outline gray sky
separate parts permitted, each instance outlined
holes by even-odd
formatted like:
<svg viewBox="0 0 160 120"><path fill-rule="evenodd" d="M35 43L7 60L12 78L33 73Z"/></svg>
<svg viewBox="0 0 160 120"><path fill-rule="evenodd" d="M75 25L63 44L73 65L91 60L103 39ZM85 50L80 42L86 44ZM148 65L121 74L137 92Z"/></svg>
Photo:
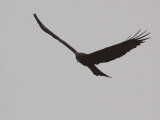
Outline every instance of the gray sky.
<svg viewBox="0 0 160 120"><path fill-rule="evenodd" d="M160 120L160 63L159 45L160 17L159 13L160 9L160 0L40 0L0 0L0 76L0 119L3 120L89 120ZM33 17L32 13L37 13L38 17L42 20L44 24L76 49L82 52L89 53L123 41L131 34L136 33L139 29L151 31L151 38L146 42L121 58L111 62L98 65L101 70L113 78L99 77L93 75L91 71L77 62L73 53L64 46L48 35L41 30Z"/></svg>

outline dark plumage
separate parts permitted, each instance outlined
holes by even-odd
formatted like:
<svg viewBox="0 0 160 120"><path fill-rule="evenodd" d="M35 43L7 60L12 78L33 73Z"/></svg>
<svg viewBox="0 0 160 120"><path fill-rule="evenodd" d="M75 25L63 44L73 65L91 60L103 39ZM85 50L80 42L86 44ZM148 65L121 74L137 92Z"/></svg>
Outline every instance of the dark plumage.
<svg viewBox="0 0 160 120"><path fill-rule="evenodd" d="M93 73L95 75L100 76L98 75L103 76L110 77L99 70L95 65L100 63L107 62L114 60L124 55L128 52L134 48L135 48L146 40L150 38L149 37L145 38L151 33L147 33L147 35L145 30L143 33L140 33L140 29L133 37L129 36L126 41L123 42L109 47L107 47L101 50L99 50L89 54L81 53L77 52L74 48L60 38L55 34L52 32L45 26L43 24L38 18L36 14L34 14L34 16L39 25L42 30L50 35L54 38L56 39L67 47L75 54L77 61L78 61L85 66L87 66Z"/></svg>

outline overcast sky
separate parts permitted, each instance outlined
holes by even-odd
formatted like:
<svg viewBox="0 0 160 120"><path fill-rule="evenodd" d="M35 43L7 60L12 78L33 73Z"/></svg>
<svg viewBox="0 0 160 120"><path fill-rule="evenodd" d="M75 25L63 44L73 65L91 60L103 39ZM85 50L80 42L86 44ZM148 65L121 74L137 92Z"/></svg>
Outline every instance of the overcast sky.
<svg viewBox="0 0 160 120"><path fill-rule="evenodd" d="M160 120L160 46L160 13L160 0L0 0L0 119L3 120ZM151 31L151 39L147 40L145 43L128 53L123 57L111 62L98 65L98 68L108 75L112 77L112 79L104 77L97 77L86 67L77 62L73 53L63 45L45 33L40 29L33 16L33 13L37 13L38 16L44 24L68 43L74 47L77 51L89 53L123 41L131 34L135 34L139 29Z"/></svg>

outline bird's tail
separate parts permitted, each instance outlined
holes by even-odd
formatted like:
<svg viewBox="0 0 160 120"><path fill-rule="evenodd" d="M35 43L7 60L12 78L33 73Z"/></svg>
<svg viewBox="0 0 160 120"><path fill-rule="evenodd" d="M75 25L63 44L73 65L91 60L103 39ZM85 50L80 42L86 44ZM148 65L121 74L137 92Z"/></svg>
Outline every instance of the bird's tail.
<svg viewBox="0 0 160 120"><path fill-rule="evenodd" d="M88 67L93 73L95 75L100 76L98 75L102 76L105 76L111 78L111 77L105 74L101 71L94 65L89 65Z"/></svg>

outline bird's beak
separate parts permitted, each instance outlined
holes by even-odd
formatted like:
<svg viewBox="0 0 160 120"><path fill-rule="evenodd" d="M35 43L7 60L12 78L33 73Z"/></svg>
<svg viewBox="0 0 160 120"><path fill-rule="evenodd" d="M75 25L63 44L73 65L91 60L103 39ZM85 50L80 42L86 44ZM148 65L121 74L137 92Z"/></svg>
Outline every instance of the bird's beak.
<svg viewBox="0 0 160 120"><path fill-rule="evenodd" d="M77 60L77 64L79 62L78 58Z"/></svg>

